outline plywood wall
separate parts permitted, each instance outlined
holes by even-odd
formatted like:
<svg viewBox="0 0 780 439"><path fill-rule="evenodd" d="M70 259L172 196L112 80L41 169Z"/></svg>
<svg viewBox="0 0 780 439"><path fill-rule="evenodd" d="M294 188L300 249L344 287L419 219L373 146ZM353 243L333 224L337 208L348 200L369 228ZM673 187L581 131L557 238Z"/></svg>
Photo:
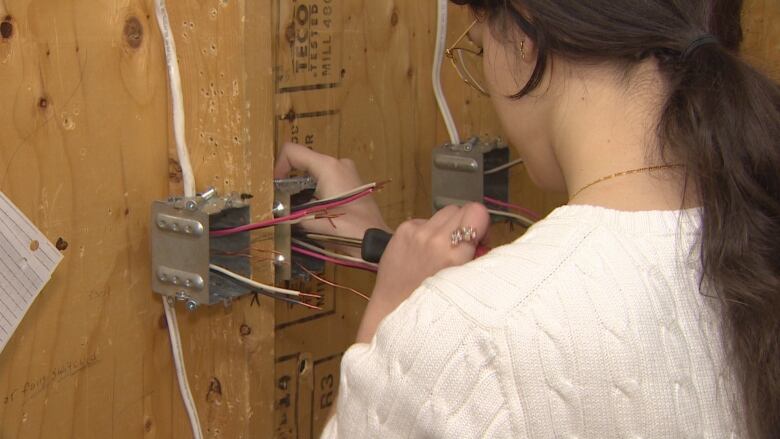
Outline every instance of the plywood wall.
<svg viewBox="0 0 780 439"><path fill-rule="evenodd" d="M180 191L180 175L171 147L168 95L163 53L151 0L7 0L0 3L0 20L4 20L0 51L0 187L53 242L62 239L65 259L0 357L0 438L32 438L189 437L189 428L175 382L161 302L150 290L148 227L150 202ZM256 194L254 212L267 212L271 202L269 186L273 150L272 119L270 16L257 2L238 0L170 0L172 28L179 47L187 111L188 137L200 190L209 185ZM270 437L273 333L273 308L264 302L259 308L244 300L227 309L215 308L179 316L194 396L209 438Z"/></svg>
<svg viewBox="0 0 780 439"><path fill-rule="evenodd" d="M746 0L743 16L745 35L744 51L746 58L776 80L780 82L780 25L780 2L773 0Z"/></svg>
<svg viewBox="0 0 780 439"><path fill-rule="evenodd" d="M175 381L160 301L149 289L148 213L151 201L179 191L179 173L172 149L164 59L151 0L7 0L0 2L0 85L0 188L53 240L66 242L65 259L0 358L0 438L190 437ZM268 211L271 201L270 179L274 144L292 139L324 152L355 159L365 180L394 180L377 199L392 226L411 216L430 214L430 150L447 140L429 85L435 23L435 3L404 0L169 0L171 19L179 48L188 114L188 135L200 189L209 185L256 194L252 206L257 217ZM316 438L337 392L340 356L351 343L365 304L348 292L326 289L322 313L263 302L258 306L244 300L227 309L215 308L180 316L188 370L208 438L268 437ZM775 0L749 0L746 15L748 56L769 71L780 71L780 36L772 25L778 19L780 8ZM447 64L442 79L462 135L501 135L488 101L464 86ZM562 196L535 191L522 168L512 170L512 200L544 212L563 202ZM339 269L328 276L369 293L373 276ZM463 9L452 7L450 40L468 24L469 16ZM501 227L503 240L520 234ZM257 266L260 278L270 278L266 266Z"/></svg>

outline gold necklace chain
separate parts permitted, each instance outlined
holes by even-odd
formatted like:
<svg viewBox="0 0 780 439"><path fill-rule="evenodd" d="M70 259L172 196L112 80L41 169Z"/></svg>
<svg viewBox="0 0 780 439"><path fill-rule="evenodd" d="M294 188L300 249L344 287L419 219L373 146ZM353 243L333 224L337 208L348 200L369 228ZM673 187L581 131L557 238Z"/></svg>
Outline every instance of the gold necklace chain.
<svg viewBox="0 0 780 439"><path fill-rule="evenodd" d="M577 197L581 193L585 190L595 185L614 178L630 175L646 172L650 172L658 170L685 167L681 164L671 164L669 165L663 165L647 167L643 168L620 172L607 176L603 177L588 184L577 191L570 199L571 200Z"/></svg>

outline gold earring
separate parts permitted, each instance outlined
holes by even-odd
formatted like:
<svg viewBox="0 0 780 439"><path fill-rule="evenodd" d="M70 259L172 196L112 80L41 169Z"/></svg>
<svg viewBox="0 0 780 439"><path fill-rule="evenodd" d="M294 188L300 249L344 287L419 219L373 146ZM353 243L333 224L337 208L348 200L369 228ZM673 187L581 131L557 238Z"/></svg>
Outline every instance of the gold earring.
<svg viewBox="0 0 780 439"><path fill-rule="evenodd" d="M525 40L522 40L521 43L520 50L521 58L524 62L526 60L525 45Z"/></svg>

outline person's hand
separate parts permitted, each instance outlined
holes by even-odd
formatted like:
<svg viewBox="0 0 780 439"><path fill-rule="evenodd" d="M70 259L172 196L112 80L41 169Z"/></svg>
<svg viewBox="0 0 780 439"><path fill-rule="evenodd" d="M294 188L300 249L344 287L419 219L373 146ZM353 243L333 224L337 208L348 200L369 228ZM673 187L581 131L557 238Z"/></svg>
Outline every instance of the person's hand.
<svg viewBox="0 0 780 439"><path fill-rule="evenodd" d="M349 159L339 159L326 155L318 153L298 144L288 143L282 147L275 166L274 177L278 179L287 177L290 171L294 169L305 172L315 178L318 183L315 196L320 199L327 198L344 193L363 185L357 172L354 162ZM366 229L375 228L390 231L383 219L373 196L369 196L335 209L331 213L339 214L338 218L307 221L302 223L302 227L309 232L337 235L344 237L362 239Z"/></svg>
<svg viewBox="0 0 780 439"><path fill-rule="evenodd" d="M372 339L377 327L381 321L416 290L425 279L448 267L461 265L473 259L479 243L485 239L489 225L489 215L484 205L473 203L463 207L449 206L439 211L429 220L410 220L399 226L381 259L375 289L363 318L357 339L357 343L367 343ZM474 240L465 240L456 245L452 244L452 234L457 230L471 227L476 233Z"/></svg>

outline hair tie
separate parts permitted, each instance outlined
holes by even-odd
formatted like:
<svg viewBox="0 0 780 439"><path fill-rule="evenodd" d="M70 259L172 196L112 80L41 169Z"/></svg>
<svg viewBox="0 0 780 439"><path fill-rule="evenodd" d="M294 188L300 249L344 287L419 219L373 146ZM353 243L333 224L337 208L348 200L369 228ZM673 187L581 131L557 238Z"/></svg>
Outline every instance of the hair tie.
<svg viewBox="0 0 780 439"><path fill-rule="evenodd" d="M714 36L710 34L702 34L691 41L688 45L686 49L682 52L681 59L684 61L688 60L693 53L698 49L703 46L712 44L716 45L720 44L719 40Z"/></svg>

